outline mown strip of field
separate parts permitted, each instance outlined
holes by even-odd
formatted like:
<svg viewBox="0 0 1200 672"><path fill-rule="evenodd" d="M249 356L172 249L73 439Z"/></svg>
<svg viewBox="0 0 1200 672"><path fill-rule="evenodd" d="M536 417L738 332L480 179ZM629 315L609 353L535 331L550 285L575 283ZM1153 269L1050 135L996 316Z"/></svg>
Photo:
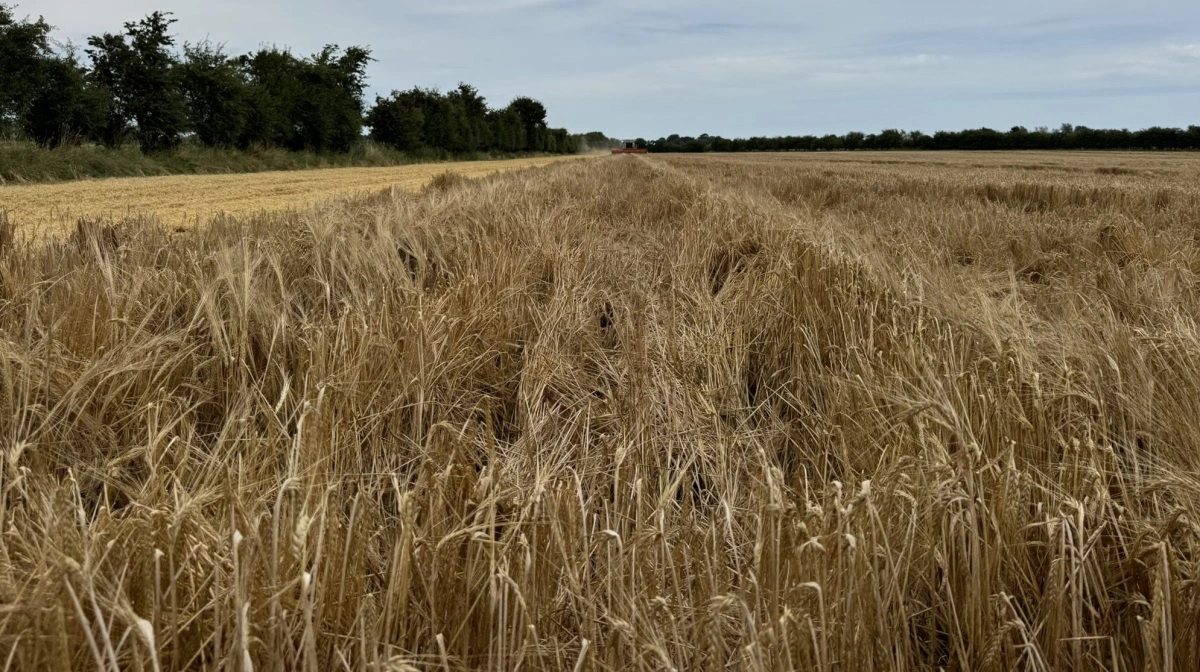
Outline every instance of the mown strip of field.
<svg viewBox="0 0 1200 672"><path fill-rule="evenodd" d="M278 171L249 174L199 175L123 178L26 185L0 185L0 212L5 212L20 227L52 232L72 227L80 217L119 219L149 214L156 216L165 224L173 227L188 226L218 213L241 214L269 211L300 209L326 200L377 191L390 187L408 190L421 189L437 175L448 172L470 178L579 158L572 156L407 165L381 168L344 168L298 171Z"/></svg>

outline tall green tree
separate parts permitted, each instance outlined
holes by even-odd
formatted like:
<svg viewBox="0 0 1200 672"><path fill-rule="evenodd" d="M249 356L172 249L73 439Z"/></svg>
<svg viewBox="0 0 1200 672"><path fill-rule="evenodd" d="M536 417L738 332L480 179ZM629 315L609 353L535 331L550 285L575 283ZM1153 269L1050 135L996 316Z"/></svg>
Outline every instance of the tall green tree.
<svg viewBox="0 0 1200 672"><path fill-rule="evenodd" d="M519 115L511 108L500 109L490 112L488 118L491 135L493 139L492 149L505 152L516 152L523 151L526 145L525 130L524 123Z"/></svg>
<svg viewBox="0 0 1200 672"><path fill-rule="evenodd" d="M40 17L36 20L16 19L14 6L0 4L0 130L15 130L28 113L29 106L39 90L45 64L52 56L49 38L51 27Z"/></svg>
<svg viewBox="0 0 1200 672"><path fill-rule="evenodd" d="M372 60L368 49L361 47L350 47L341 52L336 45L327 45L320 53L301 63L299 74L303 92L297 102L292 116L298 136L293 139L293 148L321 151L347 151L361 139L364 112L363 93L365 89L367 64Z"/></svg>
<svg viewBox="0 0 1200 672"><path fill-rule="evenodd" d="M422 147L425 121L424 113L418 101L408 92L395 91L387 98L377 97L375 104L366 116L366 123L371 129L371 136L374 140L403 151L413 151Z"/></svg>
<svg viewBox="0 0 1200 672"><path fill-rule="evenodd" d="M169 13L155 12L140 21L126 23L122 35L106 34L89 38L87 52L92 60L92 76L96 84L108 91L111 100L109 118L104 135L105 143L119 145L132 122L141 149L147 153L177 146L186 122L185 101L178 85L176 68L177 60L170 48L176 43L168 31L174 22Z"/></svg>
<svg viewBox="0 0 1200 672"><path fill-rule="evenodd" d="M292 118L294 109L303 92L298 73L301 64L290 52L271 47L238 58L238 64L248 82L246 123L239 139L239 146L246 147L258 145L267 146L290 147L296 130Z"/></svg>
<svg viewBox="0 0 1200 672"><path fill-rule="evenodd" d="M423 118L422 135L422 144L426 147L457 151L458 140L457 135L460 124L448 99L438 90L415 87L403 94L408 101L420 109Z"/></svg>
<svg viewBox="0 0 1200 672"><path fill-rule="evenodd" d="M543 103L528 97L518 97L510 103L509 108L520 118L525 131L525 149L529 151L541 151L545 149L547 111Z"/></svg>
<svg viewBox="0 0 1200 672"><path fill-rule="evenodd" d="M97 132L97 139L108 147L118 147L123 144L129 133L133 118L131 106L132 92L128 90L135 56L123 36L106 33L101 36L94 36L88 39L89 48L85 51L91 60L91 68L88 74L90 82L106 99L106 117Z"/></svg>
<svg viewBox="0 0 1200 672"><path fill-rule="evenodd" d="M203 42L198 45L184 45L184 57L179 66L179 80L186 107L188 125L200 142L208 146L232 147L239 144L246 126L249 112L248 87L245 75L237 60L227 56L219 45Z"/></svg>
<svg viewBox="0 0 1200 672"><path fill-rule="evenodd" d="M42 147L53 148L68 144L76 144L85 139L95 138L99 129L103 127L107 114L107 100L103 93L91 86L87 80L86 73L72 53L45 60L41 69L41 77L22 124L23 131Z"/></svg>
<svg viewBox="0 0 1200 672"><path fill-rule="evenodd" d="M447 97L460 115L460 128L458 132L463 149L467 151L475 151L489 148L491 144L491 135L487 120L488 107L485 99L474 86L460 82L456 88L448 93Z"/></svg>
<svg viewBox="0 0 1200 672"><path fill-rule="evenodd" d="M311 58L303 59L277 48L262 49L238 60L248 86L246 123L240 144L244 146L259 144L317 151L347 151L361 139L364 112L363 93L365 89L367 64L372 60L368 48L352 47L342 50L331 44Z"/></svg>

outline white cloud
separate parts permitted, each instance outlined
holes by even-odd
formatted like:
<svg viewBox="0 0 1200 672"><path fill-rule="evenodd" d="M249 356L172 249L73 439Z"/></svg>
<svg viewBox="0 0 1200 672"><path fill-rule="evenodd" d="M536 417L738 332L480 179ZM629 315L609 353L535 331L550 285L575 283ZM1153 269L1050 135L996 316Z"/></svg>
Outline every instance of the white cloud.
<svg viewBox="0 0 1200 672"><path fill-rule="evenodd" d="M1167 58L1178 62L1192 64L1200 61L1200 43L1192 43L1194 44L1170 45L1164 48L1164 53Z"/></svg>
<svg viewBox="0 0 1200 672"><path fill-rule="evenodd" d="M1200 43L1179 44L1175 43L1140 48L1110 55L1105 54L1092 61L1086 62L1070 74L1084 80L1138 79L1143 81L1150 80L1171 79L1177 81L1200 81Z"/></svg>

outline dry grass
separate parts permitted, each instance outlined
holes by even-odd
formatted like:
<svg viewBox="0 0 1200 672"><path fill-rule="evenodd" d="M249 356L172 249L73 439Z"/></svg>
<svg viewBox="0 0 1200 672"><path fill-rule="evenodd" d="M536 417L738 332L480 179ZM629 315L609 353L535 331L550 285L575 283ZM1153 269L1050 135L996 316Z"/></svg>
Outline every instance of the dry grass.
<svg viewBox="0 0 1200 672"><path fill-rule="evenodd" d="M547 165L580 156L513 159L509 160L419 164L389 167L340 168L237 174L118 178L26 185L16 184L0 186L0 211L9 211L9 217L21 226L53 231L69 229L79 217L114 219L153 215L170 227L188 226L219 213L241 215L284 210L301 210L323 201L376 192L386 187L417 190L442 173L451 172L471 179L499 172Z"/></svg>
<svg viewBox="0 0 1200 672"><path fill-rule="evenodd" d="M14 669L838 669L1196 669L1199 663L1200 337L1196 328L1200 165L1191 157L1019 155L895 159L895 155L611 158L465 182L447 178L420 194L386 193L294 214L222 220L174 237L151 225L81 225L69 240L38 246L0 235L0 432L5 456L0 504L0 656Z"/></svg>

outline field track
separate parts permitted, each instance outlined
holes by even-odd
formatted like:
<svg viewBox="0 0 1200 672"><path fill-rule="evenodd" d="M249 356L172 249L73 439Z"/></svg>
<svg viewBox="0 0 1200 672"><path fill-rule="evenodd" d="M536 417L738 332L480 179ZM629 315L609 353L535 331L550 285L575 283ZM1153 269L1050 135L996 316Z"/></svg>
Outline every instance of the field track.
<svg viewBox="0 0 1200 672"><path fill-rule="evenodd" d="M420 189L445 171L476 179L494 173L539 166L580 157L540 157L509 160L419 164L382 168L370 167L266 172L244 174L158 176L0 186L0 211L5 211L20 226L51 232L71 227L82 216L118 219L153 213L165 224L173 227L186 226L217 213L242 214L303 208L326 200L374 192L393 186L408 190Z"/></svg>

